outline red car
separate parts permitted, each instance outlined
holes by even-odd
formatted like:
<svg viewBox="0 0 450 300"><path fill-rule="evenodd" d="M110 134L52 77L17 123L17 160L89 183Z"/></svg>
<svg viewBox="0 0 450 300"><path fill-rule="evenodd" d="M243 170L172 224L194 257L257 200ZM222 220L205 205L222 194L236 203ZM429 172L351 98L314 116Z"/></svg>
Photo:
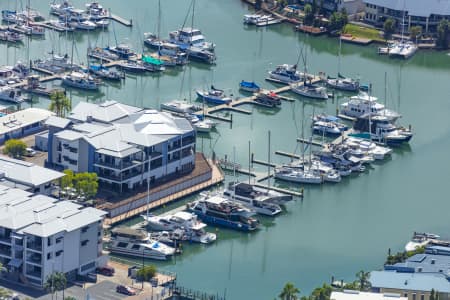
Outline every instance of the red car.
<svg viewBox="0 0 450 300"><path fill-rule="evenodd" d="M136 291L133 289L127 286L122 285L118 285L116 288L116 292L130 296L136 295Z"/></svg>
<svg viewBox="0 0 450 300"><path fill-rule="evenodd" d="M115 269L113 267L107 266L103 266L105 267L97 268L97 273L98 273L105 276L113 276L115 272Z"/></svg>

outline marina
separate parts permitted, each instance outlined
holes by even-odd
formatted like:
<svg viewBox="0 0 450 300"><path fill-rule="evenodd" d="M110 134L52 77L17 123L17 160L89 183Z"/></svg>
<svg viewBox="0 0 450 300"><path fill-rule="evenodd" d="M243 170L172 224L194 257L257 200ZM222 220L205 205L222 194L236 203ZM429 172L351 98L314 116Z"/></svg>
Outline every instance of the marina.
<svg viewBox="0 0 450 300"><path fill-rule="evenodd" d="M188 4L169 0L161 5L164 17L160 30L162 37L185 27L197 28L214 43L215 64L194 60L182 65L164 65L164 71L120 72L126 80L99 83L97 92L65 85L64 90L73 107L83 102L100 104L111 99L136 107L161 110L201 121L214 121L216 125L203 133L197 129L195 151L203 154L212 169L212 178L146 204L147 186L140 187L129 199L140 201L138 207L101 198L97 207L109 212L104 221L109 228L121 227L143 229L145 213L161 217L186 210L186 205L200 200L204 192L221 194L231 181L249 182L252 186L291 195L298 201L288 201L276 216L256 215L259 225L245 233L226 228L202 215L210 224L204 229L218 236L211 246L164 234L152 235L154 239L180 240L183 245L181 254L165 260L147 261L160 269L179 273L181 283L196 289L226 291L228 299L275 297L285 282L293 281L302 291L302 296L329 279L330 272L349 283L359 269L368 270L378 268L388 249L402 250L413 230L448 233L445 211L450 207L444 198L446 175L442 167L448 159L445 154L449 144L445 85L449 79L447 54L435 51L419 51L407 61L377 55L377 46L340 45L338 40L325 36L309 37L296 31L284 15L274 16L283 23L271 26L242 26L243 14L265 14L269 12L248 10L247 4L237 1L197 1L194 21L185 13L193 9ZM46 21L34 22L46 28L45 39L26 38L19 44L2 43L2 66L12 66L18 61L28 62L47 57L49 52L69 55L74 67L86 69L94 63L115 71L125 64L140 64L144 56L161 57L155 50L143 49L143 31L156 32L158 1L125 3L113 0L108 4L113 12L109 29L69 32ZM32 102L21 102L21 108L34 106L47 109L51 103L48 97L54 91L62 91L61 80L73 71L55 72L32 64L32 70L38 84L31 88L24 79L9 86L34 94ZM308 49L307 84L318 84L326 89L327 100L309 99L291 90L303 86L305 81L286 82L268 76L277 66L296 63L301 48ZM277 170L284 166L305 173L306 169L328 172L317 160L329 154L326 150L332 151L333 164L339 153L352 170L339 166L340 182L324 182L327 174L313 174L322 184L294 183L276 178ZM338 52L345 75L342 79L357 78L371 86L368 96L380 98L366 105L362 114L349 115L352 107L345 111L343 104L353 101L362 103L359 91L338 90L326 85L327 75L337 80L336 64ZM96 52L87 52L88 47L114 47L124 42L137 54L129 59L108 58ZM197 97L195 90L209 90L212 85L225 91L227 103L209 104ZM415 135L399 145L392 145L382 133L378 122L387 122L385 128L405 137L408 132ZM320 114L336 117L349 128L341 131L327 120L314 124L314 117ZM47 14L49 4L32 1L32 6ZM140 265L139 252L126 259L131 264ZM434 89L426 89L414 82L432 82ZM380 114L365 118L363 114L378 108ZM235 146L237 154L234 163L229 159ZM184 104L175 107L167 105L174 100ZM268 151L267 131L271 132L271 145ZM163 188L151 185L152 195ZM264 96L276 94L276 100L269 101ZM84 2L74 1L74 7L84 7ZM398 116L390 115L384 108L398 112ZM115 259L121 259L121 254L110 254ZM383 78L386 72L389 76L386 85ZM211 267L222 271L211 274ZM424 213L429 208L433 214Z"/></svg>

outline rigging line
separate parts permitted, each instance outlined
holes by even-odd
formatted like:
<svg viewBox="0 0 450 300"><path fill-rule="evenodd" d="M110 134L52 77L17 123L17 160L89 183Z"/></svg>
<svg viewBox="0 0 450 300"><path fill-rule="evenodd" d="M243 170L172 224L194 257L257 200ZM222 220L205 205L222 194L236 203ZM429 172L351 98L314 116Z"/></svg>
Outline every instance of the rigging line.
<svg viewBox="0 0 450 300"><path fill-rule="evenodd" d="M194 0L192 0L190 4L186 15L181 28L180 29L184 28L188 18L190 14L190 11L193 6Z"/></svg>

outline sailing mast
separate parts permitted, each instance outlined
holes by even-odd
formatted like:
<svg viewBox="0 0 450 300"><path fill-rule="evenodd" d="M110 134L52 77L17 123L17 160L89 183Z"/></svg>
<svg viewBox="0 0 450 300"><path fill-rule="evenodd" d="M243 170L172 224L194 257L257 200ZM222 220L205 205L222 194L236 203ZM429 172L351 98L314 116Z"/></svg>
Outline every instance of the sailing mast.
<svg viewBox="0 0 450 300"><path fill-rule="evenodd" d="M158 0L158 12L157 27L157 31L158 49L158 58L160 57L161 45L160 33L161 29L161 5L160 0Z"/></svg>
<svg viewBox="0 0 450 300"><path fill-rule="evenodd" d="M268 134L268 170L267 187L267 192L269 191L270 185L270 174L271 164L270 160L271 146L271 132L269 129Z"/></svg>
<svg viewBox="0 0 450 300"><path fill-rule="evenodd" d="M341 54L342 40L340 36L339 39L339 44L338 59L338 77L340 76L341 62Z"/></svg>

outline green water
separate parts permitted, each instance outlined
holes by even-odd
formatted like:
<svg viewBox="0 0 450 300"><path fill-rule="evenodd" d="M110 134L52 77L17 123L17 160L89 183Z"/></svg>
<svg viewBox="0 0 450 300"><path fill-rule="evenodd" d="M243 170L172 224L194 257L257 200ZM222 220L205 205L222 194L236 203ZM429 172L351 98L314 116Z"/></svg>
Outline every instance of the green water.
<svg viewBox="0 0 450 300"><path fill-rule="evenodd" d="M403 113L402 124L412 124L415 135L409 147L396 150L391 160L375 165L365 173L345 179L338 185L328 184L317 187L305 187L305 199L290 203L285 214L273 220L265 219L263 229L251 235L220 230L218 243L206 247L195 245L185 247L185 253L175 261L158 265L162 268L178 273L180 284L196 289L212 292L226 293L228 299L273 299L286 281L293 281L305 294L334 275L337 279L352 280L356 271L377 269L381 267L388 249L401 250L413 231L435 232L444 236L449 235L448 212L450 208L448 197L448 176L450 140L450 58L445 52L420 52L407 62L377 56L375 46L361 47L344 44L342 48L342 72L373 84L374 94L382 98L384 93L384 72L388 74L388 106ZM218 88L232 89L237 96L238 82L243 79L254 80L268 88L273 86L264 81L267 70L279 63L296 63L299 48L304 45L308 53L308 70L312 72L324 71L332 75L337 73L338 40L323 37L311 38L293 32L290 26L278 26L264 29L243 28L241 21L248 8L238 0L197 0L195 26L202 29L207 38L217 44L218 66L192 65L184 71L173 71L160 76L128 76L124 85L104 85L99 94L74 91L69 92L73 102L112 99L137 106L156 107L162 102L177 98L193 99L193 89L209 86L213 82ZM281 150L299 153L294 139L300 135L303 103L306 119L314 112L334 112L337 103L298 102L283 103L281 110L274 112L258 108L246 107L254 112L251 116L235 114L233 127L222 123L210 137L199 138L197 145L207 153L216 152L218 156L231 155L235 145L237 152L237 161L246 166L249 139L256 158L267 159L267 130L272 132L272 151ZM143 33L156 30L157 1L124 1L112 0L107 2L114 13L133 20L136 25L131 29L118 24L114 25L118 41L129 40L138 50ZM42 58L47 51L71 49L71 36L48 32L45 40L32 40L29 52L30 59ZM190 1L166 0L163 4L162 34L178 28L183 21ZM28 53L25 46L11 47L1 44L2 54L0 63L13 63L16 59L28 60ZM88 34L76 34L75 60L86 62L85 52L88 42ZM91 34L89 39L92 44L109 41L115 45L112 25L108 32ZM47 11L47 1L31 1L42 12ZM2 7L14 8L14 1L2 1ZM40 98L37 106L47 107L50 101ZM287 161L273 155L271 160L278 162ZM81 7L83 1L74 1L76 6Z"/></svg>

